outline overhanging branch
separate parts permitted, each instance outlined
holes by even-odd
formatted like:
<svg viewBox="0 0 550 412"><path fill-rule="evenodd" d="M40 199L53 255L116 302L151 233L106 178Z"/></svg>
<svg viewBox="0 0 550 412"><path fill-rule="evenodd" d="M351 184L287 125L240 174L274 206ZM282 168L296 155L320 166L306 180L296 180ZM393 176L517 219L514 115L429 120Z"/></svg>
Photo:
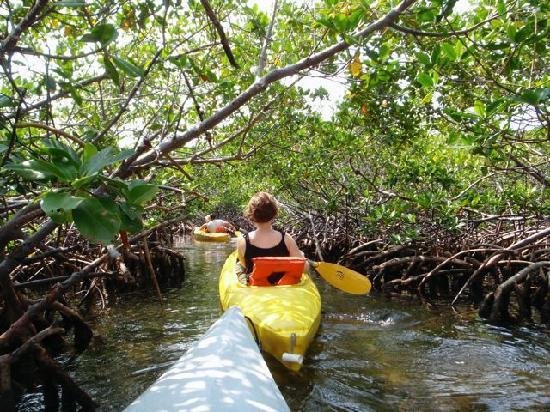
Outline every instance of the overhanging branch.
<svg viewBox="0 0 550 412"><path fill-rule="evenodd" d="M305 69L313 67L341 52L349 48L350 44L344 40L336 44L284 68L274 70L255 82L239 96L208 118L188 130L180 136L176 136L163 142L127 167L119 170L116 174L122 178L130 176L132 172L143 167L158 158L159 156L178 148L216 126L254 97L262 92L271 84L286 77L294 75ZM355 35L355 37L365 37L392 24L405 10L417 0L403 0L400 4L383 17L377 20Z"/></svg>

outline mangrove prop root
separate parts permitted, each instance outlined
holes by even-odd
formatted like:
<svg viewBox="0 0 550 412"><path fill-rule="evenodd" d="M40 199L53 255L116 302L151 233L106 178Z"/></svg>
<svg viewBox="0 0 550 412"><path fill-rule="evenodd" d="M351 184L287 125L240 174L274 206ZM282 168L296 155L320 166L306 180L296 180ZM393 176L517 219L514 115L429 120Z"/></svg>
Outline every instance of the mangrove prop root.
<svg viewBox="0 0 550 412"><path fill-rule="evenodd" d="M84 411L93 411L97 409L99 405L93 401L91 397L76 384L68 374L64 372L61 366L51 358L50 358L44 348L38 347L36 349L35 358L39 368L40 372L43 376L48 377L61 386L63 391L68 391L80 406L81 405Z"/></svg>
<svg viewBox="0 0 550 412"><path fill-rule="evenodd" d="M145 260L150 277L155 293L160 302L162 303L162 296L159 285L157 280L157 276L152 264L151 260L151 256L147 240L145 239L143 242L143 249Z"/></svg>
<svg viewBox="0 0 550 412"><path fill-rule="evenodd" d="M391 244L388 233L375 232L374 239L358 237L355 228L360 224L347 209L340 215L327 216L299 206L284 204L284 208L290 216L288 220L290 231L303 251L310 257L321 254L328 262L337 262L369 277L373 286L373 292L380 291L387 296L416 295L425 303L434 304L437 299L453 306L459 303L479 307L479 314L494 323L526 321L548 323L550 316L550 301L549 266L543 262L550 261L550 230L547 217L525 216L520 224L504 215L485 216L481 219L472 219L469 211L465 215L465 230L457 235L447 233L430 222L426 222L427 231L423 234L424 238L401 245ZM432 228L438 231L429 233Z"/></svg>
<svg viewBox="0 0 550 412"><path fill-rule="evenodd" d="M497 287L494 297L494 300L490 314L489 320L493 322L499 322L503 320L507 320L509 317L508 310L507 310L511 292L518 283L524 280L527 275L531 272L539 269L546 268L546 270L550 270L550 261L542 261L540 262L533 263L520 271L515 275L511 277Z"/></svg>
<svg viewBox="0 0 550 412"><path fill-rule="evenodd" d="M50 350L66 350L66 346L59 346L54 340L63 340L63 335L72 330L74 350L73 358L87 348L93 336L93 332L83 319L80 313L73 309L64 299L65 294L72 300L77 297L73 293L82 291L90 298L82 298L83 308L88 304L87 313L93 312L96 306L105 307L110 294L150 284L150 267L154 270L158 279L156 291L160 292L160 283L180 284L184 274L183 255L170 249L171 228L182 221L181 217L165 222L132 237L124 247L120 259L114 259L102 248L82 240L74 230L57 230L55 238L35 245L34 249L28 243L3 266L4 274L19 261L18 270L9 276L2 277L0 304L0 377L5 378L0 384L1 402L12 400L10 388L19 387L16 380L20 379L24 390L47 378L57 389L47 390L47 396L52 405L60 402L57 392L61 390L61 403L68 409L75 409L71 406L76 401L85 410L92 410L96 405L68 376L64 376L61 366L46 358L46 353L40 354L46 347ZM27 294L34 289L38 291L53 284L41 299L26 299ZM152 246L147 260L136 255L145 241ZM113 284L118 275L122 275L121 289L114 288L107 291L106 282ZM13 375L13 364L17 362L18 375ZM60 328L57 314L62 317L64 328ZM173 283L172 278L179 280Z"/></svg>

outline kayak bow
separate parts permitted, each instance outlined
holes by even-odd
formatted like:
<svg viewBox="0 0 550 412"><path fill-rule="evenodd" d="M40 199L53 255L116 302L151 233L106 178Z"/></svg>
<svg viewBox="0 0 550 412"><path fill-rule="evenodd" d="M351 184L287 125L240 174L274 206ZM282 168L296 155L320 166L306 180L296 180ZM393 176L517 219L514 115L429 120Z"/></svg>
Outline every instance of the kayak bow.
<svg viewBox="0 0 550 412"><path fill-rule="evenodd" d="M124 412L177 411L222 411L227 412L290 411L259 351L249 330L246 321L238 308L231 308L219 319L214 324L198 342L170 368L147 390L126 408Z"/></svg>

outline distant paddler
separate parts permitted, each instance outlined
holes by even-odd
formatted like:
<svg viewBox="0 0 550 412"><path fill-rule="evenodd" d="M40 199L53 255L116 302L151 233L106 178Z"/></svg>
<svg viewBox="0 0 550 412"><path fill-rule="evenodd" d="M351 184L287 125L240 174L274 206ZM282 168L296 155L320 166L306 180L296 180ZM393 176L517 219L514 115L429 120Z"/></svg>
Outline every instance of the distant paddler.
<svg viewBox="0 0 550 412"><path fill-rule="evenodd" d="M200 228L201 231L209 233L227 233L231 235L231 236L235 236L235 227L231 223L227 221L222 219L218 219L213 215L210 214L205 216L205 222Z"/></svg>

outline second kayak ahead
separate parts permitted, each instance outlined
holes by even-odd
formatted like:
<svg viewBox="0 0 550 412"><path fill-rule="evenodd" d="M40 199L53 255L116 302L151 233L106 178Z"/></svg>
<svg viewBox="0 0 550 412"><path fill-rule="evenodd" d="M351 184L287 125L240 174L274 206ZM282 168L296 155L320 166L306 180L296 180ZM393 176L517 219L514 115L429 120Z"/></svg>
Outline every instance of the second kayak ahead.
<svg viewBox="0 0 550 412"><path fill-rule="evenodd" d="M194 230L193 235L195 239L200 241L219 242L230 242L231 236L227 233L212 233L202 230L197 226Z"/></svg>
<svg viewBox="0 0 550 412"><path fill-rule="evenodd" d="M299 371L302 365L303 358L319 327L321 310L321 300L320 295L315 285L307 273L303 274L299 283L291 285L271 286L248 286L240 282L236 274L237 256L234 251L227 259L223 267L219 281L219 289L221 305L224 311L233 306L238 306L251 323L251 327L262 349L273 356L288 368L294 371Z"/></svg>

